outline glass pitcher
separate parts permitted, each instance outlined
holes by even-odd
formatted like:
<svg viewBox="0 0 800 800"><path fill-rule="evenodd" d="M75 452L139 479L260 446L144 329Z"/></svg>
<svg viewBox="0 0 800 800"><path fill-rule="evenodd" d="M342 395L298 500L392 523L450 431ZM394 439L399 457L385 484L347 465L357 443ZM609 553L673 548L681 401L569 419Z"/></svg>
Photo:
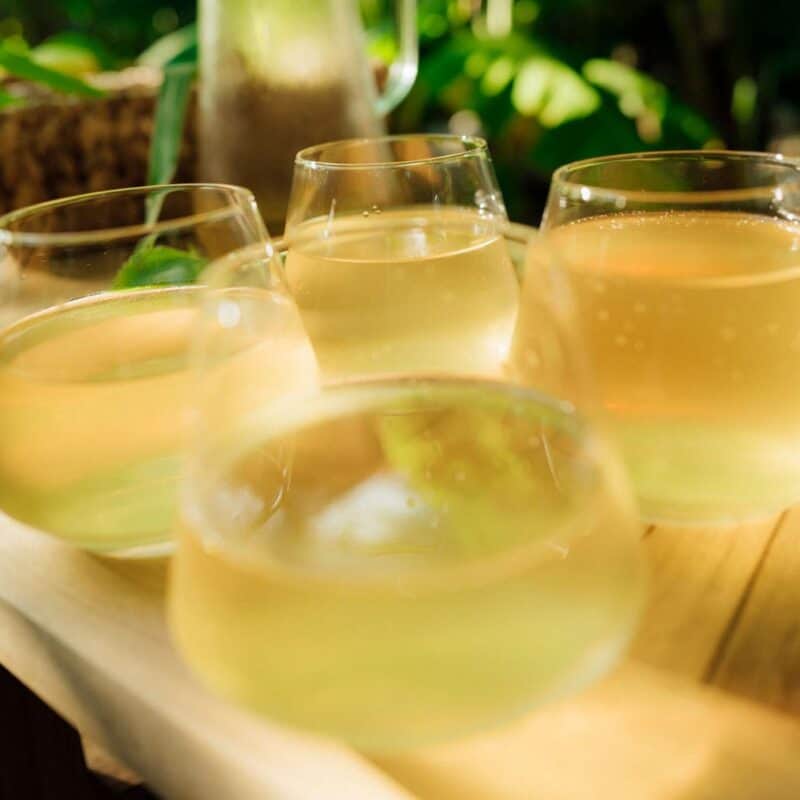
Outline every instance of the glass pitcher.
<svg viewBox="0 0 800 800"><path fill-rule="evenodd" d="M376 136L384 132L383 116L404 98L417 75L416 0L397 0L398 56L390 67L383 90L379 94L364 46L364 35L357 0L200 0L201 75L199 103L200 173L205 179L245 185L254 191L262 214L273 233L283 229L295 153L306 146L342 138Z"/></svg>

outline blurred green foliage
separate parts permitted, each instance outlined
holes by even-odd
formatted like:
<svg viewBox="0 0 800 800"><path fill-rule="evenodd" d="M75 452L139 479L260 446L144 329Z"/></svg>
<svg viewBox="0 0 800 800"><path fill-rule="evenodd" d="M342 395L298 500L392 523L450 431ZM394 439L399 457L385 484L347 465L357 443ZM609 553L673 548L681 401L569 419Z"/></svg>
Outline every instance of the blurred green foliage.
<svg viewBox="0 0 800 800"><path fill-rule="evenodd" d="M419 0L422 59L418 80L410 96L394 115L393 126L402 131L431 128L483 134L489 139L511 218L528 221L537 219L551 170L568 161L604 154L645 150L725 146L740 149L766 149L775 138L800 130L800 54L795 38L800 27L800 3L772 0L762 12L749 0L486 0ZM370 24L373 49L385 56L391 52L391 0L362 0Z"/></svg>
<svg viewBox="0 0 800 800"><path fill-rule="evenodd" d="M761 8L748 0L419 0L419 24L422 56L418 80L410 95L392 116L391 126L398 131L439 130L482 134L489 138L511 217L528 221L537 219L551 170L569 160L614 152L721 145L743 149L765 149L773 139L800 131L800 50L794 41L800 26L800 2L772 0ZM0 40L35 45L36 61L74 74L125 64L160 37L192 21L196 13L194 0L0 0ZM393 0L360 0L373 55L388 62L394 53Z"/></svg>
<svg viewBox="0 0 800 800"><path fill-rule="evenodd" d="M82 36L82 45L98 51L103 67L110 67L133 59L156 39L194 20L196 13L196 0L0 0L0 37L21 36L32 44L37 44L65 31Z"/></svg>

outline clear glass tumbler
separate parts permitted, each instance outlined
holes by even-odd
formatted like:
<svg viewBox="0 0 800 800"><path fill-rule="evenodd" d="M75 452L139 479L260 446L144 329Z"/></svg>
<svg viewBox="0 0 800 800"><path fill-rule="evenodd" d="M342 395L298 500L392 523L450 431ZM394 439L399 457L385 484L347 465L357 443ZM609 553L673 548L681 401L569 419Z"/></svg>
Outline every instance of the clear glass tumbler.
<svg viewBox="0 0 800 800"><path fill-rule="evenodd" d="M503 235L508 223L486 144L481 139L441 135L413 135L335 142L301 151L296 158L286 235L289 249L286 267L287 280L316 351L324 380L345 380L356 377L404 374L502 376L517 311L519 286Z"/></svg>
<svg viewBox="0 0 800 800"><path fill-rule="evenodd" d="M574 302L588 357L610 429L620 445L645 519L687 524L728 523L776 513L800 500L800 173L796 165L774 155L699 151L641 154L584 161L564 167L555 173L543 225ZM516 367L535 384L537 371L522 364L520 351ZM536 315L527 313L522 302L526 328L536 330Z"/></svg>
<svg viewBox="0 0 800 800"><path fill-rule="evenodd" d="M138 554L162 547L169 540L180 459L188 422L187 402L190 379L187 356L193 329L198 278L209 261L244 246L270 247L251 194L242 188L217 185L177 185L117 190L56 201L16 211L0 219L0 508L13 517L80 547L103 553Z"/></svg>

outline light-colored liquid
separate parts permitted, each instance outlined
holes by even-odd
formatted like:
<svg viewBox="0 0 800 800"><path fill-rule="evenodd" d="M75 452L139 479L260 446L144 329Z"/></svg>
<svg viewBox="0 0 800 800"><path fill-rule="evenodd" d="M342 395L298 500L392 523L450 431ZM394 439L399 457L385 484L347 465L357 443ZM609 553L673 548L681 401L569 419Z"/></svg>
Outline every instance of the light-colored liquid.
<svg viewBox="0 0 800 800"><path fill-rule="evenodd" d="M496 222L464 209L419 207L340 219L335 222L308 222L293 232L287 262L288 281L313 344L324 378L349 378L361 375L400 372L499 375L507 356L518 304L518 282L503 239L496 229Z"/></svg>
<svg viewBox="0 0 800 800"><path fill-rule="evenodd" d="M192 475L184 501L179 547L173 567L169 614L177 645L214 690L266 716L372 748L385 749L458 734L516 716L531 706L584 684L608 667L628 639L639 608L642 585L633 511L595 443L584 439L579 420L530 394L498 386L434 381L348 386L280 413L267 408L211 459L207 471Z"/></svg>
<svg viewBox="0 0 800 800"><path fill-rule="evenodd" d="M645 516L653 520L696 522L744 519L779 511L800 499L800 225L735 212L629 214L595 218L554 229L549 233L570 277L586 345L612 429L621 445ZM526 339L535 333L536 318L522 312L513 361L525 373Z"/></svg>
<svg viewBox="0 0 800 800"><path fill-rule="evenodd" d="M135 552L168 540L175 506L175 494L189 417L188 403L191 380L187 362L190 341L195 330L196 291L189 287L97 295L32 315L0 332L0 507L14 517L78 545L101 552ZM277 336L268 341L238 341L224 349L240 353L236 358L223 358L207 379L239 381L241 403L259 393L283 370L288 375L302 364ZM313 357L307 343L307 369L313 369Z"/></svg>

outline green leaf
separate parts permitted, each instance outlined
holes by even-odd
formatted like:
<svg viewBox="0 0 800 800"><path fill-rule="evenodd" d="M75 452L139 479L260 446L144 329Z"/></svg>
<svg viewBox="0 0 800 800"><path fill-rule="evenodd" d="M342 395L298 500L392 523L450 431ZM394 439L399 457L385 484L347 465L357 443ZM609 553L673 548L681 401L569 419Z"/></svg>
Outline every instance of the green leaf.
<svg viewBox="0 0 800 800"><path fill-rule="evenodd" d="M655 113L659 119L663 119L668 99L667 89L657 81L627 65L616 61L605 59L590 59L583 66L583 74L587 80L617 97L620 111L627 117L637 118L647 111Z"/></svg>
<svg viewBox="0 0 800 800"><path fill-rule="evenodd" d="M105 96L105 92L98 89L77 78L49 68L37 63L30 56L11 51L3 42L0 46L0 66L14 76L47 86L55 91L87 97L98 98Z"/></svg>
<svg viewBox="0 0 800 800"><path fill-rule="evenodd" d="M32 50L29 55L37 64L72 76L80 76L100 72L100 63L91 51L70 42L44 42Z"/></svg>
<svg viewBox="0 0 800 800"><path fill-rule="evenodd" d="M156 286L183 285L195 283L200 273L207 263L206 259L194 253L165 246L144 246L137 249L124 264L115 278L112 289L125 289Z"/></svg>
<svg viewBox="0 0 800 800"><path fill-rule="evenodd" d="M76 31L62 31L47 38L33 49L34 53L39 52L41 48L55 44L60 45L69 45L92 54L98 63L100 70L111 70L118 66L118 60L105 44L103 40L85 33Z"/></svg>
<svg viewBox="0 0 800 800"><path fill-rule="evenodd" d="M191 24L172 32L158 39L138 57L137 63L161 69L178 62L192 60L196 62L197 56L197 45L198 41L196 24Z"/></svg>
<svg viewBox="0 0 800 800"><path fill-rule="evenodd" d="M601 104L601 97L581 76L565 63L545 55L537 55L530 58L522 65L514 82L512 93L512 103L522 115L536 117L545 128L556 128L571 120L587 117L597 110Z"/></svg>
<svg viewBox="0 0 800 800"><path fill-rule="evenodd" d="M182 62L168 66L165 70L163 81L159 92L149 156L148 183L153 184L166 184L173 180L177 167L183 135L184 122L190 91L196 75L196 63L188 62Z"/></svg>
<svg viewBox="0 0 800 800"><path fill-rule="evenodd" d="M2 108L14 105L24 104L24 98L10 93L4 90L0 89L0 108Z"/></svg>

